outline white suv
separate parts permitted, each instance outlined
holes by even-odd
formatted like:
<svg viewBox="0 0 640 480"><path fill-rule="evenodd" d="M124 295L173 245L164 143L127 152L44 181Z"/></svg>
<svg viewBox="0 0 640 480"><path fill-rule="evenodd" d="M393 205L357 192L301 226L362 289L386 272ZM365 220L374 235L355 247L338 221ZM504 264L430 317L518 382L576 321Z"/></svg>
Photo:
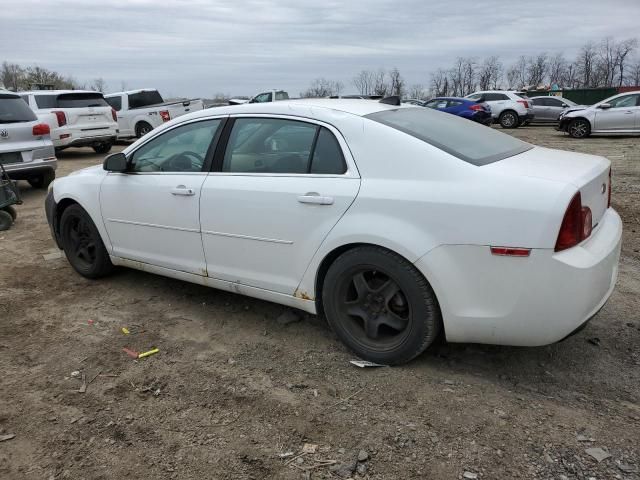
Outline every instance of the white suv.
<svg viewBox="0 0 640 480"><path fill-rule="evenodd" d="M483 98L486 103L490 106L494 123L498 123L504 128L516 128L521 125L531 122L534 117L533 108L531 103L527 97L522 94L510 91L494 91L481 91L468 95L466 98L477 101Z"/></svg>
<svg viewBox="0 0 640 480"><path fill-rule="evenodd" d="M116 112L105 100L102 93L92 91L70 90L44 90L38 91L17 92L33 110L41 121L49 125L53 144L56 150L61 150L65 148L91 146L96 153L108 153L116 139L118 128Z"/></svg>

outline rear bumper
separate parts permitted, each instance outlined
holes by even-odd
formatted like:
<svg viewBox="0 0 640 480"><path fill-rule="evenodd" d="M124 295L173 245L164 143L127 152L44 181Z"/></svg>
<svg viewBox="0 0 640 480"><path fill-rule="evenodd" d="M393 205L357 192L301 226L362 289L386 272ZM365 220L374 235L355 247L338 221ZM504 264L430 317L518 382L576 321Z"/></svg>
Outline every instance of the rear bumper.
<svg viewBox="0 0 640 480"><path fill-rule="evenodd" d="M62 148L75 147L94 146L108 142L113 144L116 140L118 129L114 127L104 127L98 126L90 129L72 128L58 128L52 132L51 137L55 148L59 149ZM66 135L69 137L59 138Z"/></svg>
<svg viewBox="0 0 640 480"><path fill-rule="evenodd" d="M49 171L55 171L57 168L57 161L56 157L33 160L30 162L16 163L4 165L4 167L12 180L25 180Z"/></svg>
<svg viewBox="0 0 640 480"><path fill-rule="evenodd" d="M438 247L417 261L416 265L431 283L440 303L446 336L449 341L525 346L540 346L560 341L580 327L599 311L612 293L617 279L623 222L613 209L608 209L592 236L580 245L558 253L548 249L533 249L529 258L500 257L492 255L488 246L455 245Z"/></svg>

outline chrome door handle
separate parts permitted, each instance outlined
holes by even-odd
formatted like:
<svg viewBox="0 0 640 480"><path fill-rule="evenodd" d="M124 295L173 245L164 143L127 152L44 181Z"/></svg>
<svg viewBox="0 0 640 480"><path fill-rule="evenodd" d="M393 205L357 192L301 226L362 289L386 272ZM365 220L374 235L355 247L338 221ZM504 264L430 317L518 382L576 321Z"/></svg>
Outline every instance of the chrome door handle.
<svg viewBox="0 0 640 480"><path fill-rule="evenodd" d="M184 185L179 185L171 190L171 194L174 195L187 196L191 196L195 195L195 191L193 189L185 187Z"/></svg>
<svg viewBox="0 0 640 480"><path fill-rule="evenodd" d="M302 203L324 205L330 205L334 203L334 197L322 196L315 192L310 192L303 195L297 196L298 202Z"/></svg>

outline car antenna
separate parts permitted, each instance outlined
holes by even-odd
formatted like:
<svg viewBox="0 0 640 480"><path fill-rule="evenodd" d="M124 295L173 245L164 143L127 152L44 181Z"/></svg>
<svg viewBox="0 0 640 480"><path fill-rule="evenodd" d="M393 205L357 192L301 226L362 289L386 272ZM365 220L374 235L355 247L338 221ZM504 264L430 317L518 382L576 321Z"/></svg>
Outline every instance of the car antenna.
<svg viewBox="0 0 640 480"><path fill-rule="evenodd" d="M379 100L379 103L387 104L391 105L400 106L401 104L401 100L399 96L389 96Z"/></svg>

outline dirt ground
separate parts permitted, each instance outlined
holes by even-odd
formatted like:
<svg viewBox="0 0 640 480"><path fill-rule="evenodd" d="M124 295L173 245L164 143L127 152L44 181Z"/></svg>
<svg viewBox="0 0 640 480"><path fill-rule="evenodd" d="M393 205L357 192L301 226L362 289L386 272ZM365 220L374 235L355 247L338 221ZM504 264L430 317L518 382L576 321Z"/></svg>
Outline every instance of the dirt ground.
<svg viewBox="0 0 640 480"><path fill-rule="evenodd" d="M121 270L107 279L91 282L74 273L64 258L43 257L56 251L42 210L45 193L21 184L25 202L11 231L0 232L0 479L298 479L302 478L407 479L640 479L640 137L570 139L548 127L525 127L512 133L538 145L606 155L614 164L614 206L622 215L625 230L619 282L609 302L585 330L561 343L541 348L512 348L462 344L439 344L405 367L361 369L348 363L353 358L321 319L309 315L294 323L278 321L284 307L137 271ZM61 152L59 176L102 161L90 149ZM121 350L125 346L141 352L156 345L159 354L135 361ZM585 450L599 447L611 457L598 462ZM304 443L317 445L315 453L303 453ZM121 327L130 327L132 334L123 335ZM84 374L86 393L79 392Z"/></svg>

